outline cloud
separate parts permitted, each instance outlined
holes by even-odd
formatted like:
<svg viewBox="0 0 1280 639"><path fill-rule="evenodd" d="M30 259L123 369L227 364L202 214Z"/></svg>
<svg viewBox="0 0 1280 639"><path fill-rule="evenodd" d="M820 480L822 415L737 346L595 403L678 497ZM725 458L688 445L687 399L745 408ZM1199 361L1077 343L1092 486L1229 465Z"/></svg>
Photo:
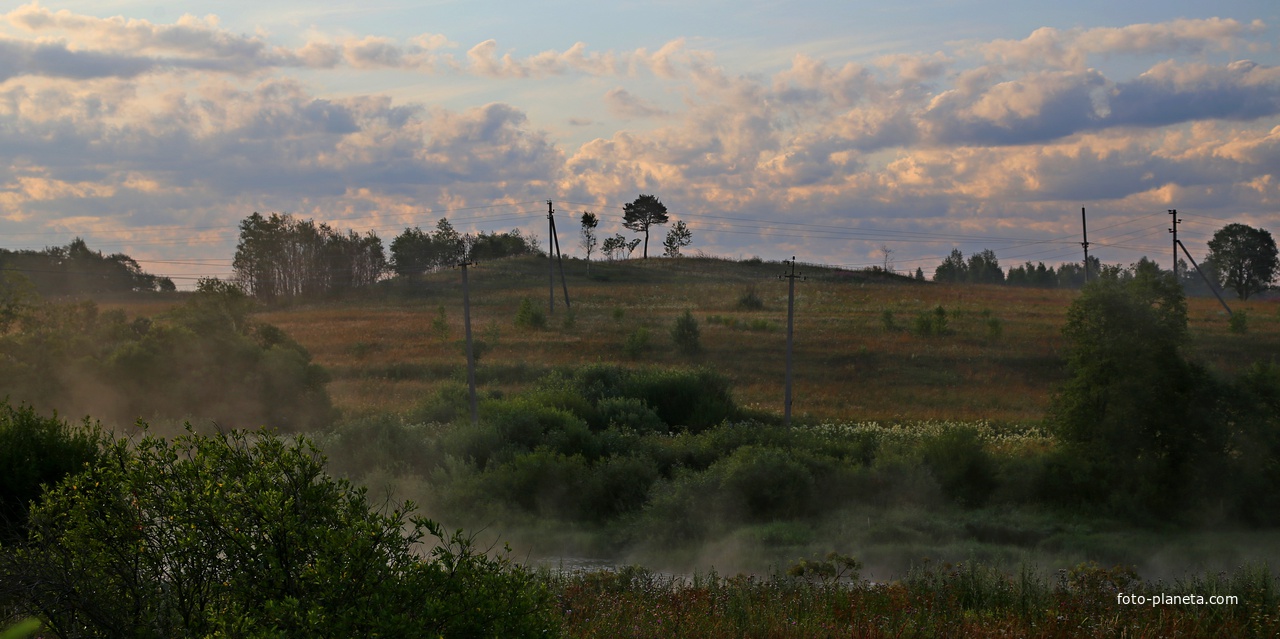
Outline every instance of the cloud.
<svg viewBox="0 0 1280 639"><path fill-rule="evenodd" d="M978 45L973 48L992 63L1019 68L1046 66L1064 69L1085 70L1091 55L1166 55L1182 53L1196 54L1208 51L1231 51L1248 45L1246 37L1262 34L1268 27L1258 19L1246 25L1233 19L1211 18L1207 19L1182 19L1156 24L1139 24L1117 27L1061 30L1050 27L1039 28L1023 40L999 40Z"/></svg>
<svg viewBox="0 0 1280 639"><path fill-rule="evenodd" d="M1254 62L1185 53L1236 51L1264 34L1264 25L1223 20L1184 21L1110 29L1038 30L1024 38L856 61L796 55L775 69L740 69L734 60L675 39L653 48L596 52L582 42L525 56L487 39L466 50L439 33L401 38L313 34L297 48L276 46L268 36L230 34L213 18L184 17L172 24L84 16L28 4L4 15L19 37L0 36L0 145L9 161L0 167L0 218L33 230L85 225L116 230L135 224L222 224L234 236L234 222L251 211L284 210L317 217L364 216L384 229L418 222L423 209L552 198L616 204L653 191L692 224L700 213L851 226L857 221L934 233L989 227L1052 233L1085 198L1116 214L1145 210L1179 196L1215 211L1273 210L1280 197L1280 71L1265 54ZM455 95L485 95L473 105L443 108L432 93L413 103L376 94L330 93L296 79L298 70L381 69L380 76L435 74L431 84ZM730 247L761 240L750 231L719 232L710 224L698 227L700 248ZM1123 64L1090 66L1106 57L1123 58Z"/></svg>
<svg viewBox="0 0 1280 639"><path fill-rule="evenodd" d="M1280 114L1280 68L1262 66L1249 61L1238 61L1226 66L1194 65L1179 65L1172 62L1163 62L1132 81L1118 84L1108 98L1109 115L1105 122L1110 125L1161 126L1189 121L1221 119L1234 120L1251 120Z"/></svg>
<svg viewBox="0 0 1280 639"><path fill-rule="evenodd" d="M616 117L624 119L662 117L668 115L668 112L638 97L621 87L617 87L607 92L604 97L607 108Z"/></svg>

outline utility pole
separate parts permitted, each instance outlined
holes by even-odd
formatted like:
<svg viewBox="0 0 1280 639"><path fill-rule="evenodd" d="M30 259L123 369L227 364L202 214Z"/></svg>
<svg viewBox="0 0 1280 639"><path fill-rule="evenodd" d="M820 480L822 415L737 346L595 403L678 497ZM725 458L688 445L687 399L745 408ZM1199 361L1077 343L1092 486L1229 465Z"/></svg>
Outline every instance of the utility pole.
<svg viewBox="0 0 1280 639"><path fill-rule="evenodd" d="M475 363L470 316L469 297L468 267L476 264L465 259L456 265L461 269L462 275L464 311L465 340L467 363L467 378L469 389L469 401L471 422L473 426L478 425L478 418L475 375Z"/></svg>
<svg viewBox="0 0 1280 639"><path fill-rule="evenodd" d="M554 252L555 232L552 200L547 200L548 210L549 234L548 245L549 289L549 316L554 315Z"/></svg>
<svg viewBox="0 0 1280 639"><path fill-rule="evenodd" d="M786 339L785 380L784 423L788 428L791 424L793 364L794 289L795 281L798 278L804 281L804 275L797 275L795 271L796 259L794 255L791 260L782 262L790 268L789 272L779 276L779 279L787 279L789 283L788 314L788 319Z"/></svg>
<svg viewBox="0 0 1280 639"><path fill-rule="evenodd" d="M1085 282L1088 283L1090 279L1088 249L1089 243L1087 240L1087 232L1086 209L1082 206L1082 228L1083 240L1081 243L1084 253L1084 264Z"/></svg>
<svg viewBox="0 0 1280 639"><path fill-rule="evenodd" d="M1203 271L1191 256L1189 252L1181 242L1176 240L1176 246L1181 248L1183 252L1210 289L1215 295L1226 311L1229 317L1233 315L1232 311L1219 292L1216 285L1206 276Z"/></svg>
<svg viewBox="0 0 1280 639"><path fill-rule="evenodd" d="M556 229L554 220L552 202L548 200L550 227L552 241L555 249L555 253L559 266L561 279L565 302L566 310L570 312L572 311L564 273L563 264L563 260L558 241L558 234ZM552 297L554 295L552 290Z"/></svg>
<svg viewBox="0 0 1280 639"><path fill-rule="evenodd" d="M1171 267L1175 282L1178 280L1178 274L1177 263L1179 243L1177 236L1177 226L1180 221L1177 216L1177 212L1174 208L1167 211L1171 215L1172 221L1172 225L1169 231L1172 235L1173 261Z"/></svg>

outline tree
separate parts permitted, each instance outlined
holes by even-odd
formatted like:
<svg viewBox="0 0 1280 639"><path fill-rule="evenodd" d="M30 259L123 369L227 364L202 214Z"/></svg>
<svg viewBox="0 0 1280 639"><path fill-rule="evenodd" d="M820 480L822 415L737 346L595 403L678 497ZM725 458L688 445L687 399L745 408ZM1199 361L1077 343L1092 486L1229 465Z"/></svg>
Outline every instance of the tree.
<svg viewBox="0 0 1280 639"><path fill-rule="evenodd" d="M878 250L882 257L882 270L887 273L892 273L894 268L893 257L895 250L890 248L887 244L881 244Z"/></svg>
<svg viewBox="0 0 1280 639"><path fill-rule="evenodd" d="M9 271L0 272L0 335L6 334L13 323L28 312L39 299L34 286L28 278L21 273Z"/></svg>
<svg viewBox="0 0 1280 639"><path fill-rule="evenodd" d="M586 254L588 274L590 271L590 267L591 257L598 243L598 238L596 232L599 220L595 214L588 211L584 211L581 218L581 238L580 242Z"/></svg>
<svg viewBox="0 0 1280 639"><path fill-rule="evenodd" d="M949 256L936 268L933 280L936 282L962 282L967 280L968 276L968 267L964 259L962 252L958 249L953 249Z"/></svg>
<svg viewBox="0 0 1280 639"><path fill-rule="evenodd" d="M617 259L622 251L626 250L627 242L626 238L620 234L615 234L613 237L605 238L601 248L607 259L612 262Z"/></svg>
<svg viewBox="0 0 1280 639"><path fill-rule="evenodd" d="M692 239L692 234L683 221L677 221L669 231L663 243L664 249L664 256L669 257L680 257L682 249L690 244Z"/></svg>
<svg viewBox="0 0 1280 639"><path fill-rule="evenodd" d="M1276 243L1268 231L1254 228L1243 224L1232 223L1217 231L1208 243L1209 254L1205 261L1211 272L1216 274L1219 285L1232 288L1242 300L1269 287L1275 278L1280 267Z"/></svg>
<svg viewBox="0 0 1280 639"><path fill-rule="evenodd" d="M1187 504L1193 486L1202 485L1207 473L1212 473L1214 456L1224 448L1213 415L1212 383L1205 370L1184 358L1181 350L1187 339L1187 308L1184 295L1171 273L1144 266L1124 277L1112 271L1092 281L1070 307L1065 328L1069 379L1054 401L1051 421L1076 468L1049 482L1059 487L1073 485L1074 498L1086 502L1108 501L1116 511L1168 515Z"/></svg>
<svg viewBox="0 0 1280 639"><path fill-rule="evenodd" d="M323 223L300 219L288 214L272 214L267 218L256 212L240 222L240 235L233 262L235 279L252 296L265 300L303 295L322 295L357 286L372 284L385 272L387 265L381 240L372 231L362 236L353 231L341 232Z"/></svg>
<svg viewBox="0 0 1280 639"><path fill-rule="evenodd" d="M643 257L647 260L647 247L651 226L666 224L669 220L667 209L656 196L641 194L636 200L624 206L624 227L632 231L644 233L644 248Z"/></svg>
<svg viewBox="0 0 1280 639"><path fill-rule="evenodd" d="M142 270L137 261L127 255L118 253L109 255L90 249L84 240L78 237L66 246L49 248L39 251L11 251L0 248L0 266L12 275L25 277L30 282L33 292L46 296L78 295L83 293L173 291L177 288L170 278L148 274Z"/></svg>
<svg viewBox="0 0 1280 639"><path fill-rule="evenodd" d="M486 261L523 255L542 254L535 238L523 235L519 228L508 232L495 232L491 233L481 232L477 235L468 234L462 237L467 247L465 254L470 260L482 260Z"/></svg>
<svg viewBox="0 0 1280 639"><path fill-rule="evenodd" d="M967 268L967 275L970 282L982 284L999 284L1004 282L1004 274L993 251L986 249L970 256Z"/></svg>
<svg viewBox="0 0 1280 639"><path fill-rule="evenodd" d="M419 275L434 267L432 256L432 239L430 233L424 233L419 227L405 228L403 233L393 239L390 246L391 258L390 262L392 270L399 276Z"/></svg>

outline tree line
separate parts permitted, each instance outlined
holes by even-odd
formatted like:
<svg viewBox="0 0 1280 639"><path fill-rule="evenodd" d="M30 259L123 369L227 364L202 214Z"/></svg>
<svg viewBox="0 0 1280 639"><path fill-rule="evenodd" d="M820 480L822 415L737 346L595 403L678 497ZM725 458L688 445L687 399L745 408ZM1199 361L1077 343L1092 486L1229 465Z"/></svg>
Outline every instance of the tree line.
<svg viewBox="0 0 1280 639"><path fill-rule="evenodd" d="M6 278L22 283L21 287L44 297L84 294L115 293L142 291L173 291L176 287L170 278L145 273L133 258L121 253L107 255L89 248L85 240L78 237L66 246L46 248L42 250L23 250L15 251L0 249L0 270Z"/></svg>
<svg viewBox="0 0 1280 639"><path fill-rule="evenodd" d="M529 254L541 254L536 237L522 235L519 230L497 233L459 234L445 217L438 221L435 232L424 232L419 227L408 228L391 242L389 260L380 236L373 232L338 231L326 224L285 214L262 215L256 212L239 223L240 234L233 263L234 281L253 297L269 301L279 298L325 295L372 284L389 273L401 276L415 275L455 264L462 259L490 259Z"/></svg>
<svg viewBox="0 0 1280 639"><path fill-rule="evenodd" d="M240 234L233 263L234 281L253 297L269 301L278 298L325 295L373 283L385 275L412 276L452 266L464 260L478 261L525 255L545 255L535 234L524 234L518 229L507 232L459 233L446 217L438 220L434 230L407 228L389 243L389 258L381 240L375 232L338 231L326 224L285 214L271 213L268 217L256 212L240 222ZM598 246L611 261L630 254L643 243L646 258L650 229L670 222L668 210L656 196L642 194L624 208L623 226L645 236L630 240L619 233L600 242L595 230L600 219L590 211L582 214L582 244L589 262ZM692 240L692 233L683 221L676 221L663 242L665 257L679 257Z"/></svg>
<svg viewBox="0 0 1280 639"><path fill-rule="evenodd" d="M1030 261L1003 271L994 252L988 249L972 254L967 260L959 249L953 249L934 271L934 282L994 284L1050 288L1080 288L1089 278L1131 276L1146 264L1155 265L1145 257L1130 267L1102 264L1096 256L1089 256L1087 270L1081 263L1064 263L1055 268L1040 262L1033 265ZM1234 223L1219 229L1208 243L1208 253L1199 264L1205 276L1215 287L1232 289L1242 300L1269 288L1280 273L1277 245L1269 231ZM1202 279L1180 258L1177 267L1181 286L1194 292L1205 287ZM917 268L916 279L923 279L923 273Z"/></svg>

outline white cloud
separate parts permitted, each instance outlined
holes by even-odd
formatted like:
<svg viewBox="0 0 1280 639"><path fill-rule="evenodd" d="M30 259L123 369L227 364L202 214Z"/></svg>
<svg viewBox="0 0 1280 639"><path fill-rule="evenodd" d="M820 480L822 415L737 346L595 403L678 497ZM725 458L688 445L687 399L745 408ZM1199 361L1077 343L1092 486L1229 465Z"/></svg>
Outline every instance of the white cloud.
<svg viewBox="0 0 1280 639"><path fill-rule="evenodd" d="M736 69L732 61L676 38L654 48L596 52L583 42L528 55L505 49L493 38L464 50L441 33L407 39L311 33L298 48L278 47L267 35L235 35L213 18L184 17L172 24L84 16L28 4L3 15L21 34L0 40L0 143L9 162L0 166L0 217L31 230L89 223L119 230L136 224L233 223L252 210L288 210L318 217L366 215L387 227L410 222L424 208L547 199L619 203L653 191L692 224L700 213L848 224L857 219L927 231L1001 227L1049 232L1083 199L1105 202L1114 214L1129 214L1180 196L1222 212L1275 204L1280 178L1280 68L1267 62L1183 57L1183 53L1235 51L1265 32L1265 25L1224 20L1187 20L1114 29L1038 30L1027 37L926 53L902 53L857 62L796 55L779 70ZM374 91L331 92L316 88L332 77L369 70L413 84L432 74L420 101L393 100ZM1100 56L1148 56L1176 56L1140 65L1147 71L1134 76L1091 63ZM456 82L480 98L462 107L432 102L432 90ZM698 228L706 247L730 247L753 237L720 234L710 225ZM600 138L569 142L552 134L562 125L572 136L607 131Z"/></svg>

